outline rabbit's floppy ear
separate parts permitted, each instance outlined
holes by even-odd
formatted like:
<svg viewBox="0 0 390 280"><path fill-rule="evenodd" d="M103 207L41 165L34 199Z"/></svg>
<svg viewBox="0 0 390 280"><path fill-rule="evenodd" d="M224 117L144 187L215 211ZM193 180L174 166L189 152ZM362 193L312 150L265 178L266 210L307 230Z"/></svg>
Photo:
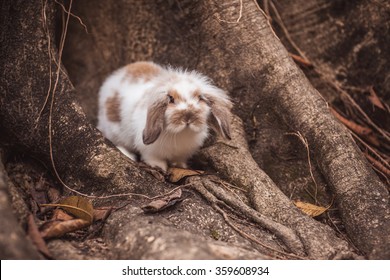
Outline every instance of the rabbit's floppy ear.
<svg viewBox="0 0 390 280"><path fill-rule="evenodd" d="M143 133L143 144L148 145L154 143L157 139L161 133L164 127L164 119L165 119L164 115L168 104L166 99L160 99L152 104L148 109L147 114L146 124Z"/></svg>
<svg viewBox="0 0 390 280"><path fill-rule="evenodd" d="M231 140L230 127L231 114L230 110L232 106L231 102L226 95L221 89L221 92L217 92L217 94L203 93L203 97L204 96L207 103L211 109L211 115L209 120L209 124L212 129L221 135L225 138Z"/></svg>

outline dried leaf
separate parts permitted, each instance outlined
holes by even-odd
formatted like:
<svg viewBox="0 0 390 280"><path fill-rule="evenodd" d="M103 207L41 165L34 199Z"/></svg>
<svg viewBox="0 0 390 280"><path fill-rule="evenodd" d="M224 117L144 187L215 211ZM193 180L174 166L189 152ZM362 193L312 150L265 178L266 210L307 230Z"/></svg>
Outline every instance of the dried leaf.
<svg viewBox="0 0 390 280"><path fill-rule="evenodd" d="M295 62L303 66L307 67L311 67L314 65L311 62L304 58L298 55L297 55L290 53L289 54L293 59Z"/></svg>
<svg viewBox="0 0 390 280"><path fill-rule="evenodd" d="M71 216L61 209L58 208L54 210L53 215L51 219L52 220L57 220L62 221L71 220L75 218Z"/></svg>
<svg viewBox="0 0 390 280"><path fill-rule="evenodd" d="M78 218L82 219L89 222L91 224L93 220L93 207L91 202L87 199L82 197L76 196L70 196L59 201L58 203L54 204L43 204L40 206L50 206L59 207Z"/></svg>
<svg viewBox="0 0 390 280"><path fill-rule="evenodd" d="M90 225L91 224L87 221L83 219L72 219L74 220L62 221L54 220L56 221L50 221L41 226L41 230L40 228L42 238L47 239L58 237L60 237L67 233L75 231L81 229Z"/></svg>
<svg viewBox="0 0 390 280"><path fill-rule="evenodd" d="M107 207L109 208L104 208L94 209L93 214L93 220L95 221L102 220L106 220L111 213L113 209L113 207Z"/></svg>
<svg viewBox="0 0 390 280"><path fill-rule="evenodd" d="M372 134L372 129L358 124L350 120L345 118L339 114L336 110L331 107L330 106L330 110L335 117L351 130L356 133L356 134L365 136L368 135Z"/></svg>
<svg viewBox="0 0 390 280"><path fill-rule="evenodd" d="M200 175L204 173L204 171L187 169L177 168L169 168L168 172L169 174L169 181L173 183L175 183L186 177L198 175Z"/></svg>
<svg viewBox="0 0 390 280"><path fill-rule="evenodd" d="M50 253L46 245L46 243L42 237L34 220L34 216L31 214L30 214L27 221L28 225L28 235L32 241L35 246L36 246L38 250L46 256L50 258L51 258Z"/></svg>
<svg viewBox="0 0 390 280"><path fill-rule="evenodd" d="M369 97L368 95L368 98L373 105L377 106L377 107L382 109L385 110L385 109L382 102L375 92L373 87L370 87L369 91L370 95Z"/></svg>
<svg viewBox="0 0 390 280"><path fill-rule="evenodd" d="M177 189L176 191L169 195L152 201L148 204L141 207L144 212L147 213L155 213L163 210L176 204L184 199L182 196L182 191L181 189Z"/></svg>
<svg viewBox="0 0 390 280"><path fill-rule="evenodd" d="M308 215L312 217L315 217L320 215L324 213L330 206L328 207L324 207L315 205L310 203L298 201L295 201L294 204L303 212Z"/></svg>

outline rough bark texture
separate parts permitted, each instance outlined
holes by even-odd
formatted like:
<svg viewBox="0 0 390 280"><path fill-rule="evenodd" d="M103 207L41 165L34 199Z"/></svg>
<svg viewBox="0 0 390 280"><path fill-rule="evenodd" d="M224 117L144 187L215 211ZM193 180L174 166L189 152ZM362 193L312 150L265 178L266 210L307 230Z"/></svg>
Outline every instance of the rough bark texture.
<svg viewBox="0 0 390 280"><path fill-rule="evenodd" d="M357 1L352 3L347 1L335 1L331 3L326 1L296 1L292 2L280 1L277 6L292 38L326 78L346 88L367 88L375 85L376 92L385 99L388 98L389 86L389 73L388 69L389 57L386 53L390 39L390 34L384 30L389 30L389 3L385 1ZM362 155L353 147L341 146L338 156L334 151L338 146L336 137L326 146L320 135L313 138L318 140L314 147L315 151L320 151L318 161L324 174L330 174L328 180L337 195L341 213L351 237L361 249L367 252L378 250L383 252L373 252L373 255L388 257L390 250L390 239L388 231L390 227L389 196L385 187L373 180L371 175L372 170L367 167L366 161L358 159ZM349 169L339 163L352 161L356 163ZM370 219L374 213L378 218ZM356 99L362 99L360 92ZM327 120L317 120L327 124ZM324 90L325 96L329 96L328 92ZM339 135L337 131L333 131L334 135ZM319 132L326 133L322 128ZM330 102L333 97L327 97ZM387 125L379 123L384 128ZM355 174L352 179L350 174ZM332 165L340 167L333 168ZM356 96L356 92L351 92ZM333 171L338 168L338 172Z"/></svg>
<svg viewBox="0 0 390 280"><path fill-rule="evenodd" d="M53 2L25 1L14 1L2 4L1 50L0 57L2 64L0 83L0 127L2 139L9 149L22 151L38 158L48 166L52 166L49 145L48 128L51 98L55 98L51 114L53 131L52 138L54 161L60 176L69 186L84 193L104 195L135 192L152 196L166 192L172 186L153 177L150 170L143 168L128 160L106 141L90 122L96 121L96 93L105 76L118 67L137 60L153 60L160 63L197 69L213 78L217 85L229 91L235 103L234 112L244 121L234 118L235 135L230 143L218 143L205 148L197 163L247 191L247 197L240 192L241 200L253 206L258 213L292 229L291 239L303 243L303 250L274 239L268 231L258 228L253 219L244 214L244 207L231 204L211 182L193 185L212 206L209 206L195 194L182 202L180 208L145 217L138 207L146 201L135 198L128 199L129 205L112 215L104 229L102 237L115 252L111 258L175 259L192 258L266 258L272 254L257 243L248 241L226 224L217 210L221 205L233 212L233 217L246 217L249 222L239 224L246 231L273 248L311 258L349 258L355 256L350 244L336 235L331 228L306 216L297 210L286 196L286 189L282 187L283 193L253 159L257 158L260 165L264 160L252 148L252 155L246 142L243 127L249 137L254 116L261 123L266 115L272 115L272 122L278 128L270 128L275 135L289 131L299 131L308 141L311 154L318 166L317 173L322 173L322 179L333 191L349 236L367 258L390 258L389 194L368 165L344 128L330 115L325 102L290 58L286 50L273 33L265 17L252 1L243 1L242 12L239 1L146 1L75 1L72 11L80 17L88 30L88 34L77 19L73 19L67 31L67 43L63 56L63 67L57 73L58 49L61 25L56 16L56 10L61 11L61 7ZM41 115L39 113L49 92L49 101ZM119 205L122 201L111 199L109 203Z"/></svg>
<svg viewBox="0 0 390 280"><path fill-rule="evenodd" d="M10 200L9 187L10 182L4 169L2 162L0 162L0 213L2 221L2 225L0 231L0 245L1 249L0 254L0 259L40 259L41 257L34 246L20 226ZM1 149L0 151L0 157L1 155Z"/></svg>

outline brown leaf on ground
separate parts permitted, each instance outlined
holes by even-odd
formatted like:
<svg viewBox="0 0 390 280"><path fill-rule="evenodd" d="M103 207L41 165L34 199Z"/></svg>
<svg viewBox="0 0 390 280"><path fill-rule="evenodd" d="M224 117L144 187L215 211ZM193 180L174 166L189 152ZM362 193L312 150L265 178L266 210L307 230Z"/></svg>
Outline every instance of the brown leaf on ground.
<svg viewBox="0 0 390 280"><path fill-rule="evenodd" d="M294 204L303 212L308 215L312 217L315 217L320 215L324 213L330 206L328 207L324 207L315 205L310 203L299 201L295 201Z"/></svg>
<svg viewBox="0 0 390 280"><path fill-rule="evenodd" d="M95 221L102 220L106 220L111 213L113 209L113 207L104 207L100 208L94 209L93 214L93 220Z"/></svg>
<svg viewBox="0 0 390 280"><path fill-rule="evenodd" d="M177 168L169 168L168 171L169 176L168 179L170 182L175 183L179 181L184 178L191 176L200 175L204 173L204 171L187 169Z"/></svg>
<svg viewBox="0 0 390 280"><path fill-rule="evenodd" d="M344 117L335 110L334 108L330 107L330 110L335 117L351 130L357 134L360 135L364 136L372 134L372 132L373 132L371 128L365 127L354 122Z"/></svg>
<svg viewBox="0 0 390 280"><path fill-rule="evenodd" d="M82 197L76 196L71 196L60 200L58 203L54 204L43 204L40 206L47 206L58 207L73 215L78 218L82 219L89 222L89 224L91 224L93 220L93 207L91 202L87 199Z"/></svg>
<svg viewBox="0 0 390 280"><path fill-rule="evenodd" d="M77 230L81 229L90 225L91 224L87 221L83 219L71 219L73 220L62 221L54 220L46 222L48 223L43 224L40 230L42 238L47 239L58 237L60 237L67 233L76 231Z"/></svg>
<svg viewBox="0 0 390 280"><path fill-rule="evenodd" d="M70 215L63 210L59 208L58 208L53 211L53 215L51 219L52 220L54 220L65 221L74 219L74 217Z"/></svg>
<svg viewBox="0 0 390 280"><path fill-rule="evenodd" d="M159 212L167 208L171 207L184 199L182 195L182 191L181 189L177 189L177 190L167 196L161 197L152 201L146 205L142 206L142 210L146 213L154 213Z"/></svg>
<svg viewBox="0 0 390 280"><path fill-rule="evenodd" d="M297 64L307 67L311 67L314 65L311 62L304 58L298 55L297 55L290 53L289 54Z"/></svg>
<svg viewBox="0 0 390 280"><path fill-rule="evenodd" d="M385 108L381 100L380 99L377 95L373 87L370 87L369 91L370 95L369 94L368 98L372 104L379 108L383 110L385 110Z"/></svg>

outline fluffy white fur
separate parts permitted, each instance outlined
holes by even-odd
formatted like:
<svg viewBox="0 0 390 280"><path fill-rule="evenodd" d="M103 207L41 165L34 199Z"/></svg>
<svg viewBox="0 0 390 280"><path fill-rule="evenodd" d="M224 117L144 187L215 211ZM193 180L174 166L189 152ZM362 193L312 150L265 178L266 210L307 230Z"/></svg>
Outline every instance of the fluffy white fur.
<svg viewBox="0 0 390 280"><path fill-rule="evenodd" d="M209 121L213 113L213 109L211 105L217 103L221 106L226 108L221 110L230 110L231 104L225 92L211 84L208 78L194 71L186 71L169 67L165 68L149 62L161 69L160 73L150 78L132 78L124 67L114 72L103 84L99 93L99 104L98 127L107 139L112 141L121 151L134 160L136 158L134 153L140 153L141 160L153 167L158 167L165 170L171 165L185 168L187 160L202 146L209 133ZM163 115L163 129L155 141L149 144L144 143L143 135L147 122L148 110L157 102L166 102L166 109ZM106 103L108 98L113 97L116 92L120 96L120 122L112 122L107 118ZM186 111L194 111L197 118L207 120L203 123L198 124L182 122L178 123L172 121L176 114ZM169 104L169 98L168 93L173 90L181 97L173 104ZM221 126L220 117L214 114L217 125ZM194 92L201 92L201 99L194 97Z"/></svg>

